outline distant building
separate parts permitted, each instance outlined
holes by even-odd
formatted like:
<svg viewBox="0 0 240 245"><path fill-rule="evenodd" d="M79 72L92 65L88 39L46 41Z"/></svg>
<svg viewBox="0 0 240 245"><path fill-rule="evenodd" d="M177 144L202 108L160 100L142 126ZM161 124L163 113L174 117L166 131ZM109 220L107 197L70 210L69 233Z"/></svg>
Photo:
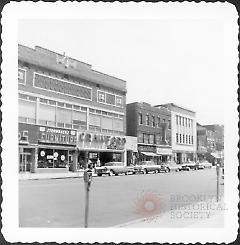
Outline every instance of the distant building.
<svg viewBox="0 0 240 245"><path fill-rule="evenodd" d="M197 122L197 151L198 159L201 160L205 159L206 157L208 147L207 140L207 129L199 124Z"/></svg>
<svg viewBox="0 0 240 245"><path fill-rule="evenodd" d="M138 151L138 160L153 160L156 162L166 161L171 158L172 153L171 144L171 112L167 108L163 107L156 108L147 103L134 102L134 103L127 104L127 135L137 137Z"/></svg>
<svg viewBox="0 0 240 245"><path fill-rule="evenodd" d="M156 106L157 108L163 106L167 108L171 111L171 117L172 139L172 148L175 161L180 164L189 160L196 160L197 156L197 140L196 117L196 113L189 109L177 105L172 103L165 104Z"/></svg>
<svg viewBox="0 0 240 245"><path fill-rule="evenodd" d="M33 49L19 44L18 49L18 57L19 127L19 157L20 171L45 172L49 169L59 171L68 171L68 167L75 171L90 159L94 164L99 158L102 165L108 161L121 161L126 163L125 145L126 123L126 81L93 70L91 65L37 46Z"/></svg>

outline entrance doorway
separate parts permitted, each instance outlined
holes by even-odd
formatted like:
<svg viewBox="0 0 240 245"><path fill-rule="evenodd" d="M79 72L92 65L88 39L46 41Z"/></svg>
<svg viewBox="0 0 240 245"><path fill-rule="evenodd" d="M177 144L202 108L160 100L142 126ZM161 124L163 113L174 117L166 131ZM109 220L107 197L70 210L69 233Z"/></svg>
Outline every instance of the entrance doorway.
<svg viewBox="0 0 240 245"><path fill-rule="evenodd" d="M20 153L19 156L19 172L23 172L22 173L26 172L30 172L31 168L31 153L27 152L22 152L24 153Z"/></svg>

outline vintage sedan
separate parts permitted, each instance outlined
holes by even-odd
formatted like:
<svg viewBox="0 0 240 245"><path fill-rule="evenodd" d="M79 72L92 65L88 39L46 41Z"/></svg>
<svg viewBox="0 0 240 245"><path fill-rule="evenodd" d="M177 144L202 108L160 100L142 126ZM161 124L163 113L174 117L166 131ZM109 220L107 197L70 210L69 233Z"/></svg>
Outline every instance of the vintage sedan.
<svg viewBox="0 0 240 245"><path fill-rule="evenodd" d="M153 161L142 161L141 163L140 161L138 165L141 166L142 171L145 175L146 174L150 172L159 173L161 172L161 168L160 165L155 164Z"/></svg>
<svg viewBox="0 0 240 245"><path fill-rule="evenodd" d="M176 171L177 172L181 170L181 166L174 161L169 161L165 163L165 164L169 170L170 171Z"/></svg>
<svg viewBox="0 0 240 245"><path fill-rule="evenodd" d="M126 175L130 173L134 173L134 171L133 167L127 166L125 166L123 162L107 162L109 163L105 163L105 166L99 167L95 167L95 173L99 176L103 176L101 175L106 174L110 176L121 174L125 174Z"/></svg>

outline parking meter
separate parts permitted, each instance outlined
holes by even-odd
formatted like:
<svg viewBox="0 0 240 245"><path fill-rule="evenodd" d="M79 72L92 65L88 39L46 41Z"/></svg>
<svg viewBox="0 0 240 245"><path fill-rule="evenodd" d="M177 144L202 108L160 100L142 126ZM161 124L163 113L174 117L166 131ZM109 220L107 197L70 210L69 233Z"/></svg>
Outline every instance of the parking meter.
<svg viewBox="0 0 240 245"><path fill-rule="evenodd" d="M87 190L89 191L90 186L92 181L92 173L91 169L87 169L84 171L84 175L83 178L84 176L84 181L86 185Z"/></svg>
<svg viewBox="0 0 240 245"><path fill-rule="evenodd" d="M88 227L88 221L89 205L89 193L90 187L92 180L92 170L88 168L84 170L84 174L83 177L85 185L85 211L84 226L85 228Z"/></svg>

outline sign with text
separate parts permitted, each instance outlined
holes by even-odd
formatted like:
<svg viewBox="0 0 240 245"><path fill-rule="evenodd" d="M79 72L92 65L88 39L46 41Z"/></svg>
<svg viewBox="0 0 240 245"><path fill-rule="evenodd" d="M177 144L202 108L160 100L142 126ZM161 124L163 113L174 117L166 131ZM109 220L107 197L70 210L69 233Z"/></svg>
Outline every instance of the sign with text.
<svg viewBox="0 0 240 245"><path fill-rule="evenodd" d="M39 132L38 141L41 143L46 143L61 144L72 145L76 145L77 136L76 131L76 130L61 129L43 126L40 126L39 128Z"/></svg>
<svg viewBox="0 0 240 245"><path fill-rule="evenodd" d="M161 148L157 147L156 149L156 153L160 155L171 155L172 154L172 150L168 148Z"/></svg>
<svg viewBox="0 0 240 245"><path fill-rule="evenodd" d="M84 132L78 132L77 142L77 146L80 148L87 149L85 148L98 149L110 149L123 150L126 142L126 138L125 137L115 136L104 135L100 134Z"/></svg>

